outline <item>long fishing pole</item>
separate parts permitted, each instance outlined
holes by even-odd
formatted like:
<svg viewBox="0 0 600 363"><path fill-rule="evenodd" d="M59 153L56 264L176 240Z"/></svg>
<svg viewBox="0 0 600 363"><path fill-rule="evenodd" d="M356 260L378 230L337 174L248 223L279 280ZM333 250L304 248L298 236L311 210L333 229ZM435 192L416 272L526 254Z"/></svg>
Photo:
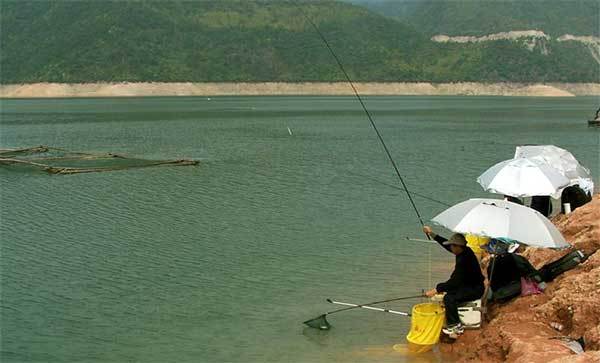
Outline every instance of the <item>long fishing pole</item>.
<svg viewBox="0 0 600 363"><path fill-rule="evenodd" d="M397 166L375 123L372 118L361 97L344 67L342 63L335 53L327 40L313 21L304 11L297 1L293 0L293 1L303 15L312 26L320 37L336 61L351 87L356 97L360 103L380 141L401 183L403 188L406 192L410 202L414 210L421 225L424 226L423 220L410 193L402 176L401 175ZM429 236L427 236L428 240Z"/></svg>

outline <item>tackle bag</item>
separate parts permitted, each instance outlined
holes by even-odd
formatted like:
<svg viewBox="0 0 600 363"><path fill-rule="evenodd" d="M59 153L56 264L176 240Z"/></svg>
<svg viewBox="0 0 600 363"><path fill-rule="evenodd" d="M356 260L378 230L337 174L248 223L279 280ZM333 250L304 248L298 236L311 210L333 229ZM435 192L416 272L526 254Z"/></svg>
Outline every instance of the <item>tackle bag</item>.
<svg viewBox="0 0 600 363"><path fill-rule="evenodd" d="M569 253L557 260L553 262L547 264L542 267L539 271L543 281L549 282L561 274L575 267L586 260L588 256L587 256L580 250L576 250Z"/></svg>

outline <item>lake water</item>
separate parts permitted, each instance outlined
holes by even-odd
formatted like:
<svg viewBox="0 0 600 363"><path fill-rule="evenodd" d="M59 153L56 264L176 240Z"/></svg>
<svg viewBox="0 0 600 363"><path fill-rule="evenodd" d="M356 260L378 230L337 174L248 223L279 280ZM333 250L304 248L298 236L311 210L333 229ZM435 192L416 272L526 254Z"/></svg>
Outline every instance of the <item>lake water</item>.
<svg viewBox="0 0 600 363"><path fill-rule="evenodd" d="M405 241L406 236L421 238L420 225L373 130L356 100L351 97L186 97L176 98L1 100L0 148L52 145L78 151L115 152L152 159L191 158L202 161L198 167L165 167L64 176L0 169L1 191L1 362L399 362L416 360L391 351L392 344L403 343L410 323L408 318L358 309L328 317L334 328L326 333L305 327L301 322L339 307L325 302L326 297L356 303L415 294L448 276L454 258L436 245ZM418 209L426 221L451 204L473 197L486 196L474 179L489 166L513 156L516 144L555 144L569 150L599 178L600 129L588 128L586 122L598 105L598 98L422 97L369 97L365 100L410 190L431 199L414 196ZM385 305L405 312L418 300ZM418 358L428 362L441 360L435 353Z"/></svg>

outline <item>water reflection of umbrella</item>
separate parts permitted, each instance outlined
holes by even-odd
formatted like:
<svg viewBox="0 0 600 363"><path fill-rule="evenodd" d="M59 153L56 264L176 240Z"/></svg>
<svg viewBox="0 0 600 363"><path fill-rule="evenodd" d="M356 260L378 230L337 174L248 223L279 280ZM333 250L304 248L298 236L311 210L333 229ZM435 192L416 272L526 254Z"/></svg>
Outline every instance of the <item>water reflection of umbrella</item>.
<svg viewBox="0 0 600 363"><path fill-rule="evenodd" d="M503 161L493 166L478 177L477 182L487 191L517 197L526 197L540 195L551 195L557 198L564 187L568 186L570 180L553 167L543 162L524 158L520 158Z"/></svg>
<svg viewBox="0 0 600 363"><path fill-rule="evenodd" d="M559 231L546 217L534 210L508 201L492 199L471 199L459 203L447 209L432 219L432 221L447 228L452 231L460 233L467 233L494 238L505 238L517 241L524 244L537 247L562 248L570 246Z"/></svg>

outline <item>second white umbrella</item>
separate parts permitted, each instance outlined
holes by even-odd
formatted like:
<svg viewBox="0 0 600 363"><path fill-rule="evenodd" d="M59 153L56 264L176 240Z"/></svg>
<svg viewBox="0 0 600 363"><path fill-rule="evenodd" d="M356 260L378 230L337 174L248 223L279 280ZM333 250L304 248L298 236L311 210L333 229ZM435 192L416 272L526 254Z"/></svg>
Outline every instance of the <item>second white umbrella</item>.
<svg viewBox="0 0 600 363"><path fill-rule="evenodd" d="M477 182L487 191L517 197L523 197L549 195L557 198L564 187L569 185L570 180L557 170L548 164L526 158L518 158L503 161L491 167L478 177Z"/></svg>

